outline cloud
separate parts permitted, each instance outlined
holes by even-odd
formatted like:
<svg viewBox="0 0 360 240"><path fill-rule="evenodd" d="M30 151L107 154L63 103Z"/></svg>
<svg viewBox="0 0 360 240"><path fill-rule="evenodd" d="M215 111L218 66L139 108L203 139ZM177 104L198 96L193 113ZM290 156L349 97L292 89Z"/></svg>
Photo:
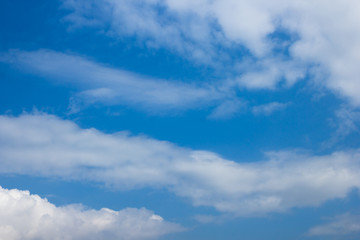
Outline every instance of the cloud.
<svg viewBox="0 0 360 240"><path fill-rule="evenodd" d="M274 0L270 2L265 0L219 0L209 1L205 0L197 1L153 0L118 1L112 0L93 1L63 0L63 7L70 10L70 14L66 17L67 21L78 27L89 26L96 26L102 29L110 29L105 34L114 37L134 36L142 42L148 42L149 47L163 47L188 58L206 64L213 64L224 67L231 66L226 70L231 70L234 63L243 61L234 58L228 53L245 48L249 53L244 53L264 67L262 73L240 72L232 69L233 74L238 76L233 80L248 88L264 88L275 89L277 85L285 80L286 85L290 85L308 75L318 84L326 87L355 106L360 106L360 97L358 93L360 88L360 69L357 64L360 60L360 34L358 30L360 26L360 3L356 0L334 0L330 6L326 0L313 1L309 0L295 1ZM280 59L280 63L270 64L273 59ZM291 66L304 66L296 70Z"/></svg>
<svg viewBox="0 0 360 240"><path fill-rule="evenodd" d="M72 11L69 15L65 17L65 20L71 22L73 28L77 28L85 26L90 27L96 27L109 30L104 32L109 36L122 37L130 37L135 36L143 42L149 47L155 48L166 47L177 53L188 56L193 59L203 62L212 62L210 55L214 57L213 44L205 39L223 38L220 34L212 33L208 22L209 18L200 17L196 12L190 12L183 14L171 9L167 8L167 3L159 1L115 1L111 0L80 2L82 1L65 0L62 7Z"/></svg>
<svg viewBox="0 0 360 240"><path fill-rule="evenodd" d="M92 129L82 129L72 122L45 114L25 114L18 117L0 116L0 173L26 174L34 176L55 177L67 180L89 181L103 184L113 189L124 190L147 187L155 188L164 188L180 196L191 200L194 206L211 206L220 212L238 215L259 215L271 212L281 212L296 207L317 206L329 200L346 197L349 191L360 186L360 150L334 152L328 155L313 156L292 151L267 153L267 161L243 162L236 162L225 159L210 151L197 151L180 147L165 141L160 141L142 136L133 136L123 132L108 134Z"/></svg>
<svg viewBox="0 0 360 240"><path fill-rule="evenodd" d="M14 240L71 239L77 240L88 239L110 239L129 240L156 239L163 235L185 230L177 224L164 221L161 217L146 209L127 208L119 211L115 211L105 208L99 210L87 209L80 205L72 205L57 207L41 197L37 195L32 195L27 191L22 191L15 189L8 190L0 187L0 239Z"/></svg>
<svg viewBox="0 0 360 240"><path fill-rule="evenodd" d="M126 36L135 36L148 42L148 46L159 47L165 47L181 54L202 62L207 62L209 57L214 58L219 51L216 45L229 42L229 44L236 43L243 44L248 47L255 53L259 54L266 51L265 36L275 30L270 14L266 13L266 6L262 10L257 3L253 4L249 1L244 1L240 3L236 1L199 1L195 2L187 1L180 3L171 0L167 1L152 0L146 1L136 0L131 2L110 0L84 2L73 0L65 0L62 7L73 11L64 19L72 23L74 27L89 26L110 30L105 33L109 35L121 37ZM94 12L94 8L99 10Z"/></svg>
<svg viewBox="0 0 360 240"><path fill-rule="evenodd" d="M109 105L114 105L118 104L127 105L145 110L152 113L163 113L164 110L171 111L176 111L200 108L206 106L218 105L223 101L235 98L235 96L228 91L224 92L215 86L205 84L200 86L195 84L191 84L180 82L163 80L140 75L130 72L116 69L90 61L80 56L72 55L46 50L41 50L32 52L18 51L14 50L3 56L1 61L11 63L23 70L46 78L49 80L59 84L70 84L75 87L80 91L77 95L72 98L70 106L71 112L75 112L88 105L98 102Z"/></svg>
<svg viewBox="0 0 360 240"><path fill-rule="evenodd" d="M340 235L359 234L360 232L360 215L356 215L347 213L345 214L334 217L328 223L314 227L309 230L308 234L313 236L318 235Z"/></svg>
<svg viewBox="0 0 360 240"><path fill-rule="evenodd" d="M291 61L287 61L280 58L263 58L265 59L251 60L244 60L236 65L236 68L240 75L234 79L239 88L246 88L250 90L256 90L263 89L274 90L280 87L290 87L294 85L298 80L304 79L305 75L306 67L302 62Z"/></svg>
<svg viewBox="0 0 360 240"><path fill-rule="evenodd" d="M331 122L332 124L336 129L329 140L324 142L322 146L326 148L334 146L337 143L344 140L347 136L353 133L355 133L359 131L360 116L360 112L353 108L348 106L343 105L339 109L335 111L335 119Z"/></svg>
<svg viewBox="0 0 360 240"><path fill-rule="evenodd" d="M214 119L225 119L233 117L233 116L246 106L247 105L243 102L238 100L234 100L232 101L226 101L221 104L213 110L213 111L209 116L209 118Z"/></svg>
<svg viewBox="0 0 360 240"><path fill-rule="evenodd" d="M252 107L252 111L254 115L271 115L273 112L282 110L288 107L289 103L284 103L274 102L273 102L265 104Z"/></svg>

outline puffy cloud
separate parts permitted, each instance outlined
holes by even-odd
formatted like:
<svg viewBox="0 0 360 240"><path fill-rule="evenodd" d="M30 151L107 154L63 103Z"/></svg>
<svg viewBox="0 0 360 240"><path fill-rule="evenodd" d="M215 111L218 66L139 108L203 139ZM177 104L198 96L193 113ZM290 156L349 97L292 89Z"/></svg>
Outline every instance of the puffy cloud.
<svg viewBox="0 0 360 240"><path fill-rule="evenodd" d="M192 59L206 63L216 62L221 65L229 65L227 50L231 51L244 47L249 50L251 56L261 62L270 62L275 58L284 59L286 66L284 75L284 64L264 64L263 74L250 74L246 71L238 72L240 85L251 88L275 88L277 84L285 80L288 86L308 74L309 68L313 80L330 89L340 96L347 99L356 106L360 106L360 97L358 93L360 88L360 71L357 64L360 60L360 34L358 30L360 26L360 3L356 0L334 0L330 6L326 0L313 1L309 0L295 0L291 1L277 0L273 1L259 0L222 0L182 1L168 0L164 1L156 0L117 1L113 0L92 1L64 0L64 7L73 11L66 17L69 21L78 26L106 26L111 36L135 36L150 43L149 46L165 47ZM294 69L292 66L299 66L299 64L308 68ZM278 37L279 33L288 36Z"/></svg>
<svg viewBox="0 0 360 240"><path fill-rule="evenodd" d="M130 208L118 211L103 208L99 210L90 209L86 209L80 205L72 205L57 207L41 197L37 195L32 195L27 191L21 191L16 189L8 190L0 187L0 239L17 240L66 239L72 239L76 240L87 239L115 239L128 240L155 239L162 235L185 230L178 225L164 221L161 217L146 209L138 209Z"/></svg>
<svg viewBox="0 0 360 240"><path fill-rule="evenodd" d="M0 172L50 177L97 182L112 188L125 190L144 187L165 188L179 196L191 199L195 206L211 206L222 212L238 215L254 215L272 212L280 212L295 207L317 206L331 199L344 198L351 189L360 187L360 150L337 152L328 155L314 156L293 152L279 152L267 153L267 161L245 162L234 162L207 151L196 151L142 136L134 136L124 133L105 134L94 129L82 129L72 122L60 119L52 115L40 114L27 114L17 117L0 116Z"/></svg>
<svg viewBox="0 0 360 240"><path fill-rule="evenodd" d="M258 115L269 115L273 113L274 111L278 111L286 108L289 104L290 103L282 103L276 102L273 102L265 104L262 105L254 106L252 109L253 114Z"/></svg>
<svg viewBox="0 0 360 240"><path fill-rule="evenodd" d="M198 108L205 106L217 105L226 100L235 98L236 97L227 90L225 95L223 90L211 85L204 85L189 84L181 82L162 80L140 75L127 71L116 69L93 62L79 56L66 54L47 50L41 50L32 52L18 51L14 50L2 56L2 61L11 63L23 70L34 74L42 76L54 82L64 84L69 83L80 90L78 94L72 98L70 106L71 112L75 112L86 106L95 102L99 102L110 105L123 104L143 109L152 113L163 113L163 110L175 111Z"/></svg>
<svg viewBox="0 0 360 240"><path fill-rule="evenodd" d="M308 233L310 235L340 235L359 234L360 232L360 215L356 215L347 213L347 214L340 215L331 219L328 223L311 228Z"/></svg>

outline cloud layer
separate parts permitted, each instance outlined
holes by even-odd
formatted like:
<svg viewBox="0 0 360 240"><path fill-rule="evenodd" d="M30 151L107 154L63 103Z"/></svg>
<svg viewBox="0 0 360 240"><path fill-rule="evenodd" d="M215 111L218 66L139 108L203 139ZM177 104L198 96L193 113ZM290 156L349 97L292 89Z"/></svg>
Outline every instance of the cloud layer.
<svg viewBox="0 0 360 240"><path fill-rule="evenodd" d="M0 116L0 173L13 173L97 182L112 188L125 190L144 187L165 188L179 196L189 198L195 206L211 206L219 211L240 215L254 215L272 212L280 212L295 207L317 206L328 200L346 197L348 192L360 186L360 150L337 152L328 155L314 156L293 152L275 152L266 154L268 160L246 163L230 161L208 151L197 151L179 147L170 143L141 136L132 136L123 132L111 134L106 134L93 129L82 129L72 122L63 120L51 115L41 114L27 114L17 117Z"/></svg>
<svg viewBox="0 0 360 240"><path fill-rule="evenodd" d="M10 240L42 240L51 239L60 240L72 239L76 240L95 239L107 239L130 240L155 239L166 234L182 231L184 229L178 225L164 221L160 216L154 215L151 211L144 209L136 209L130 208L119 211L115 211L104 208L99 210L87 209L79 205L70 205L61 207L57 207L37 195L32 195L27 191L21 191L16 189L8 190L0 187L0 238Z"/></svg>

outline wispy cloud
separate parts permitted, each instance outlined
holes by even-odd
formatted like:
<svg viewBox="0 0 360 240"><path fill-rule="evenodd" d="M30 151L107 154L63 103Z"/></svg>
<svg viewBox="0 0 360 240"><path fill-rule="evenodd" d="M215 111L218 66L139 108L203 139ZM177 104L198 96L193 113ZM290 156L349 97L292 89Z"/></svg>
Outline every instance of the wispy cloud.
<svg viewBox="0 0 360 240"><path fill-rule="evenodd" d="M63 120L51 115L41 114L27 114L17 117L0 116L0 172L31 175L97 182L115 189L130 189L146 187L161 187L192 200L194 206L211 206L222 212L237 215L254 215L272 212L281 212L294 207L317 206L328 200L336 198L344 198L351 189L360 187L360 156L359 150L332 153L328 155L314 156L292 152L278 152L268 153L266 161L242 163L228 160L208 151L197 151L179 147L171 143L140 136L131 136L126 133L105 134L94 129L82 129L72 122Z"/></svg>
<svg viewBox="0 0 360 240"><path fill-rule="evenodd" d="M238 100L227 100L229 101L225 101L213 110L213 111L209 116L209 118L214 119L227 119L232 117L246 107L246 102Z"/></svg>
<svg viewBox="0 0 360 240"><path fill-rule="evenodd" d="M328 223L311 228L308 233L310 235L348 235L360 233L360 215L357 215L348 213L346 214L340 215L333 218L329 219Z"/></svg>
<svg viewBox="0 0 360 240"><path fill-rule="evenodd" d="M207 18L200 16L195 12L190 12L184 15L167 8L167 3L159 1L115 1L111 0L99 1L90 1L86 2L69 0L71 1L63 1L63 8L69 9L73 11L69 15L65 17L65 21L72 22L72 28L85 27L98 27L109 30L105 32L108 36L117 37L131 37L135 36L144 41L148 47L157 48L164 47L172 51L197 61L211 63L215 57L214 46L215 42L208 41L208 39L222 39L222 35L212 31ZM222 56L218 55L219 59Z"/></svg>
<svg viewBox="0 0 360 240"><path fill-rule="evenodd" d="M347 136L353 133L359 132L360 116L360 112L353 108L345 105L344 104L341 108L335 111L335 118L331 120L331 125L336 129L332 134L329 140L325 141L322 145L324 148L328 148L333 146L339 142L344 140Z"/></svg>
<svg viewBox="0 0 360 240"><path fill-rule="evenodd" d="M11 63L23 70L46 78L51 81L62 84L70 84L79 90L79 93L73 97L70 106L71 113L77 111L90 104L98 102L109 105L114 105L118 104L127 105L153 113L164 113L164 110L170 111L176 111L206 107L219 105L224 101L236 98L236 96L228 90L224 91L214 85L206 84L201 85L197 84L190 84L177 81L168 81L141 75L127 71L116 69L91 61L79 56L66 54L47 50L42 50L31 52L18 51L14 50L2 56L2 61Z"/></svg>
<svg viewBox="0 0 360 240"><path fill-rule="evenodd" d="M273 112L282 110L288 107L289 105L289 103L284 103L274 102L273 102L265 104L252 107L252 111L254 115L271 115Z"/></svg>
<svg viewBox="0 0 360 240"><path fill-rule="evenodd" d="M80 205L72 205L57 207L41 197L37 195L32 195L27 191L21 191L17 189L8 190L0 187L0 239L15 240L20 239L27 240L40 239L38 240L55 239L76 239L74 240L101 239L136 240L155 239L163 235L185 230L181 226L164 221L161 217L146 209L139 209L129 208L118 211L115 211L105 208L99 210L87 209Z"/></svg>

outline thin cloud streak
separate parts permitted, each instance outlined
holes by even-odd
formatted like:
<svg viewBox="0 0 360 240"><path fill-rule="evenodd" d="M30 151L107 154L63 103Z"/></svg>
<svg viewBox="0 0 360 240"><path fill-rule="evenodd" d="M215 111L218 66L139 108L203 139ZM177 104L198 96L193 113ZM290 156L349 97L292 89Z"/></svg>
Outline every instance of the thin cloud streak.
<svg viewBox="0 0 360 240"><path fill-rule="evenodd" d="M49 50L40 50L32 52L14 50L2 56L1 61L9 63L14 65L23 71L29 72L43 77L58 84L69 84L78 89L80 91L71 99L70 108L70 112L76 112L89 105L98 102L107 105L127 105L154 113L163 113L165 110L169 112L215 106L225 100L230 101L236 97L228 91L224 92L215 86L190 84L179 82L153 78L122 70L116 69L90 61L80 56L72 55L56 52Z"/></svg>
<svg viewBox="0 0 360 240"><path fill-rule="evenodd" d="M360 233L360 215L359 215L347 213L346 214L340 215L333 218L329 219L328 223L314 227L309 230L308 234L314 236L323 236L336 235L334 236L348 235Z"/></svg>
<svg viewBox="0 0 360 240"><path fill-rule="evenodd" d="M269 103L252 107L252 113L255 115L263 115L267 116L272 114L273 112L278 111L284 110L286 108L291 104L289 103L282 103L276 102L273 102Z"/></svg>

